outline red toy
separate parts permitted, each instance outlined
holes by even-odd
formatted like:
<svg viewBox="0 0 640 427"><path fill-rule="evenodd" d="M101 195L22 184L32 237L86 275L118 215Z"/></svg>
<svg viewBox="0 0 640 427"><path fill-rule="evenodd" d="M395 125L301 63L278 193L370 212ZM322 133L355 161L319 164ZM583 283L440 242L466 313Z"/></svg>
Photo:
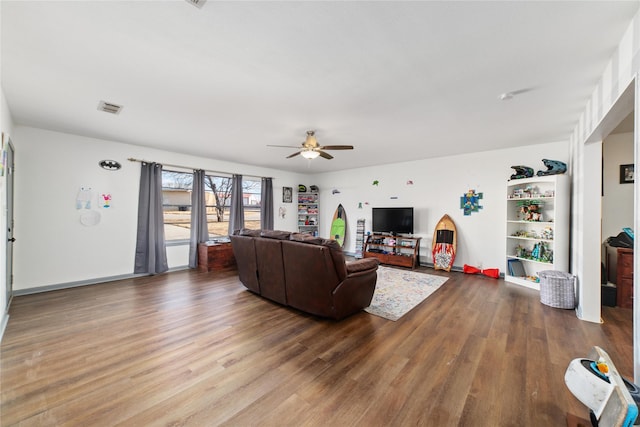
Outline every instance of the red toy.
<svg viewBox="0 0 640 427"><path fill-rule="evenodd" d="M476 274L480 273L488 277L495 278L499 278L499 269L495 268L482 270L476 267L470 266L466 264L464 264L463 268L463 272L469 274Z"/></svg>

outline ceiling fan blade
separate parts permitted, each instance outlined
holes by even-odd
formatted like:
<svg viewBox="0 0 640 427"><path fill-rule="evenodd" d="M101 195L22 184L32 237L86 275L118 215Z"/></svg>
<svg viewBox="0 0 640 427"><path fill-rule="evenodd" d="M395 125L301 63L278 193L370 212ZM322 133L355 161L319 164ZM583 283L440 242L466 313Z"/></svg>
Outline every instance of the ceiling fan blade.
<svg viewBox="0 0 640 427"><path fill-rule="evenodd" d="M267 144L267 147L271 147L288 148L299 148L299 146L280 145L273 145Z"/></svg>
<svg viewBox="0 0 640 427"><path fill-rule="evenodd" d="M328 146L323 146L317 148L324 150L350 150L354 148L352 145L326 145Z"/></svg>
<svg viewBox="0 0 640 427"><path fill-rule="evenodd" d="M296 152L286 157L288 159L296 156L300 154L301 152L299 151L297 152Z"/></svg>
<svg viewBox="0 0 640 427"><path fill-rule="evenodd" d="M317 150L316 150L319 154L322 157L326 159L333 159L333 156L323 151L320 151L319 149Z"/></svg>
<svg viewBox="0 0 640 427"><path fill-rule="evenodd" d="M535 87L532 87L528 88L524 88L517 90L509 92L514 95L516 95L524 93L531 91L535 89Z"/></svg>

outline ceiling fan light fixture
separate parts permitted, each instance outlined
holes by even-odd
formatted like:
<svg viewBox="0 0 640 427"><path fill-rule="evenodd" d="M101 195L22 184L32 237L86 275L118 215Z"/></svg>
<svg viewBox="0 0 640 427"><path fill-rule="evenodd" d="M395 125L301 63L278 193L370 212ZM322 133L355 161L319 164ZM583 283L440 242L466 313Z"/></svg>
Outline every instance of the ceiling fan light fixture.
<svg viewBox="0 0 640 427"><path fill-rule="evenodd" d="M300 153L304 158L309 159L313 159L317 158L320 154L318 151L310 150L305 150Z"/></svg>
<svg viewBox="0 0 640 427"><path fill-rule="evenodd" d="M307 136L306 138L305 145L310 146L317 146L317 141L315 137L315 131L307 131Z"/></svg>

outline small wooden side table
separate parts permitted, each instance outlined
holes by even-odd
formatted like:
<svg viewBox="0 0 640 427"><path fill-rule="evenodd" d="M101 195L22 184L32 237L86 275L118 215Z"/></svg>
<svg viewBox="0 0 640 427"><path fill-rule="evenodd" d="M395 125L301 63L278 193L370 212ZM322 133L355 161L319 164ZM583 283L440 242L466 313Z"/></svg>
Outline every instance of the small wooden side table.
<svg viewBox="0 0 640 427"><path fill-rule="evenodd" d="M203 243L198 244L198 270L206 272L236 268L236 261L233 252L231 243L221 243L208 241Z"/></svg>

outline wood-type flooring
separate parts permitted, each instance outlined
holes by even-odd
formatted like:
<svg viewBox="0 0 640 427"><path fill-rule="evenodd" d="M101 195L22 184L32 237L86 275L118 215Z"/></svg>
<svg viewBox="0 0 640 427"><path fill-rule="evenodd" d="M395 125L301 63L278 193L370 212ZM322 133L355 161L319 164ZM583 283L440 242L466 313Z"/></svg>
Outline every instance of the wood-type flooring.
<svg viewBox="0 0 640 427"><path fill-rule="evenodd" d="M632 310L604 307L603 325L578 320L574 311L557 309L541 305L538 292L491 278L420 268L426 272L450 277L447 283L396 323L362 312L339 322L322 319L277 305L247 291L238 280L236 272L213 272L183 271L18 297L12 303L9 322L0 348L1 426L400 426L565 426L567 412L588 419L588 411L567 389L562 378L571 359L586 356L593 344L605 348L624 377L633 379Z"/></svg>

